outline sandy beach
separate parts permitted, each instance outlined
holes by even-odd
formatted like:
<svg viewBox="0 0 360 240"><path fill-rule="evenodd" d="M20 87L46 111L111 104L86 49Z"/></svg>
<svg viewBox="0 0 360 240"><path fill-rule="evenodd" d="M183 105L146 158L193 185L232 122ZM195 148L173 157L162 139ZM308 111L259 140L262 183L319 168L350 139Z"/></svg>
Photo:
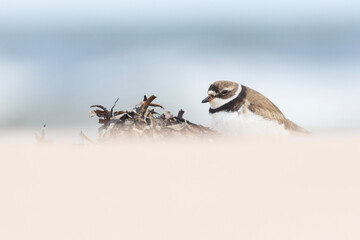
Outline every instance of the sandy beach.
<svg viewBox="0 0 360 240"><path fill-rule="evenodd" d="M38 240L47 239L174 239L277 239L360 239L360 174L360 136L328 136L321 137L282 139L237 139L147 142L128 142L100 145L64 145L38 146L34 144L1 144L0 177L1 196L0 201L0 239L34 239Z"/></svg>

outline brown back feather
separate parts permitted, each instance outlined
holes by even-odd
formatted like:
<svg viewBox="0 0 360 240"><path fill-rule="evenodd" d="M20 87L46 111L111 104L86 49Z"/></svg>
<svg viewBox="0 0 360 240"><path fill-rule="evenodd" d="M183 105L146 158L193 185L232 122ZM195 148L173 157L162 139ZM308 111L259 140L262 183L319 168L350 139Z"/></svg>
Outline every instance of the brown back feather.
<svg viewBox="0 0 360 240"><path fill-rule="evenodd" d="M271 120L275 120L279 122L279 124L284 124L285 129L293 131L305 133L309 133L309 132L287 119L277 106L273 103L267 98L263 95L256 91L248 87L244 86L241 87L246 88L247 92L247 96L246 97L249 102L249 104L248 109L253 112L267 119Z"/></svg>

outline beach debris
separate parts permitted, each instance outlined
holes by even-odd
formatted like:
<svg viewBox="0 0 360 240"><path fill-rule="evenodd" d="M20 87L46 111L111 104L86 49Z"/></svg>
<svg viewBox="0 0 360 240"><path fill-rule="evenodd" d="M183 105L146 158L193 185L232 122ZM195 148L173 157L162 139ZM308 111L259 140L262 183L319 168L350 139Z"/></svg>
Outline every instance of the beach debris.
<svg viewBox="0 0 360 240"><path fill-rule="evenodd" d="M51 144L53 143L52 140L46 139L46 124L44 124L40 132L40 134L36 133L34 134L35 136L35 138L38 144Z"/></svg>
<svg viewBox="0 0 360 240"><path fill-rule="evenodd" d="M98 130L99 133L98 142L104 141L112 139L135 137L140 137L161 138L169 136L182 136L194 138L211 134L215 134L215 131L202 125L193 123L183 118L184 110L181 109L175 117L161 105L152 102L157 98L153 95L149 97L144 96L143 100L131 110L125 111L113 111L119 99L115 101L110 111L102 105L93 105L89 107L94 109L89 112L89 117L93 117L97 116L99 119L98 121L101 125ZM85 134L81 133L82 138L90 142L95 142L84 135ZM164 113L159 113L155 111L155 108L159 109Z"/></svg>

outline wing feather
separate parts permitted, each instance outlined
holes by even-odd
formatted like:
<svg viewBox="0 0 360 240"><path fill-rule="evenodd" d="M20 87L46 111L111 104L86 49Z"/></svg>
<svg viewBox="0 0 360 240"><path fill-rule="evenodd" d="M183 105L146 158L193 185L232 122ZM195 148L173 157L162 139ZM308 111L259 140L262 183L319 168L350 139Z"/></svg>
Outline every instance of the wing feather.
<svg viewBox="0 0 360 240"><path fill-rule="evenodd" d="M286 118L284 115L276 105L263 95L260 93L250 88L246 87L247 89L247 99L249 103L248 108L248 109L256 114L261 116L265 118L265 119L274 120L278 122L280 123L278 124L284 124L285 129L304 133L308 133L308 131L307 131Z"/></svg>

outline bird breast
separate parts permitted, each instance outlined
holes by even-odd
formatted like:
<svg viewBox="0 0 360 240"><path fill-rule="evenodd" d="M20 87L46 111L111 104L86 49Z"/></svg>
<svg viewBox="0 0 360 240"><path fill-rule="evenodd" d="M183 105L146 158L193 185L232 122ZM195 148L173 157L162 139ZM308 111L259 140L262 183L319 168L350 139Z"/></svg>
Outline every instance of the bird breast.
<svg viewBox="0 0 360 240"><path fill-rule="evenodd" d="M283 124L279 124L276 120L269 120L262 117L254 113L248 109L243 106L236 112L224 112L224 111L211 114L212 119L211 123L211 127L216 130L223 133L228 134L241 134L260 135L281 136L290 134L285 129Z"/></svg>

